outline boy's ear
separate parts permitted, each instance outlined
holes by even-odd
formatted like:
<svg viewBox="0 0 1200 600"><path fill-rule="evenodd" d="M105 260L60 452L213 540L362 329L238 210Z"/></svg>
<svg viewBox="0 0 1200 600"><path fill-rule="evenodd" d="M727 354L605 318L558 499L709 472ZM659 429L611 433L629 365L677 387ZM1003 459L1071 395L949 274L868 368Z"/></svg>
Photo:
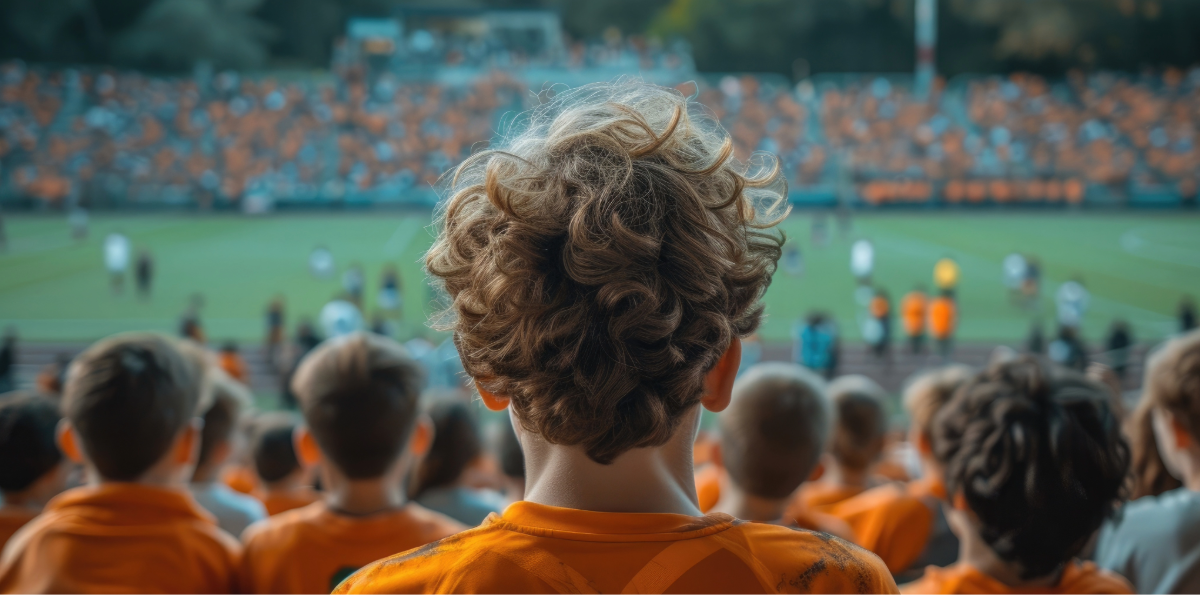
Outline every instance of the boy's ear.
<svg viewBox="0 0 1200 600"><path fill-rule="evenodd" d="M477 380L475 386L485 406L490 410L496 412L501 412L508 408L511 402L510 398L493 394L482 387Z"/></svg>
<svg viewBox="0 0 1200 600"><path fill-rule="evenodd" d="M408 449L411 455L415 457L422 457L428 452L432 444L435 434L435 427L431 418L427 415L422 414L418 416L408 443Z"/></svg>
<svg viewBox="0 0 1200 600"><path fill-rule="evenodd" d="M1192 446L1193 442L1192 437L1186 427L1181 421L1173 415L1168 416L1171 428L1172 436L1175 448L1182 450L1186 449Z"/></svg>
<svg viewBox="0 0 1200 600"><path fill-rule="evenodd" d="M293 437L293 444L298 461L302 468L310 468L321 462L322 455L320 449L311 432L306 426L300 425L294 430Z"/></svg>
<svg viewBox="0 0 1200 600"><path fill-rule="evenodd" d="M203 425L203 420L197 417L193 419L185 426L176 439L175 445L171 450L174 464L182 465L195 464L199 457L200 435Z"/></svg>
<svg viewBox="0 0 1200 600"><path fill-rule="evenodd" d="M56 434L56 441L64 456L73 463L82 464L84 460L74 429L67 419L61 419L57 425Z"/></svg>
<svg viewBox="0 0 1200 600"><path fill-rule="evenodd" d="M702 400L703 406L711 412L719 412L727 408L731 400L732 388L740 365L742 348L741 340L735 337L717 363L707 374L705 380L705 394Z"/></svg>

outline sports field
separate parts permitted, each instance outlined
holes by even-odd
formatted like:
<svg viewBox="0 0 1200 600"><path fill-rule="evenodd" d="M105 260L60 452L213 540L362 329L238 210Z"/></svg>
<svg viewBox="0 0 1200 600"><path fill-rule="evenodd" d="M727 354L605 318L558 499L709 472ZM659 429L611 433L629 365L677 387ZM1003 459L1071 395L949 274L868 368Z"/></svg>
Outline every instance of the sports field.
<svg viewBox="0 0 1200 600"><path fill-rule="evenodd" d="M179 215L93 216L87 240L72 241L65 217L6 215L7 249L0 252L0 327L15 325L23 339L87 341L114 332L143 329L173 330L193 293L203 294L202 320L211 340L261 340L266 303L277 293L286 298L289 327L301 316L315 317L321 306L340 292L342 269L359 262L366 276L367 319L372 315L384 265L395 264L402 276L404 311L399 336L424 333L432 297L422 275L421 256L432 240L428 213L322 214L255 217ZM1052 291L1067 278L1080 277L1093 296L1085 322L1084 335L1095 342L1115 317L1130 320L1137 340L1158 339L1174 331L1177 306L1184 293L1200 297L1200 218L1193 213L1093 213L893 213L854 215L849 233L842 237L834 220L828 220L828 243L820 248L811 242L812 213L795 214L783 225L791 244L799 245L805 266L801 275L780 271L766 297L768 317L762 332L765 340L788 340L792 322L813 308L833 311L846 338L859 338L858 322L865 310L855 299L855 282L849 271L849 246L857 238L871 239L877 251L874 282L890 290L894 303L917 282L931 284L933 263L944 256L954 257L962 267L959 292L960 339L996 341L1023 340L1038 314L1048 326L1053 323ZM102 241L109 232L122 232L130 238L135 250L150 249L157 263L153 297L145 302L134 295L131 276L122 295L111 293L102 259ZM1012 251L1038 255L1043 265L1043 290L1040 311L1027 311L1010 303L1000 263ZM308 270L308 254L320 243L332 250L338 275L320 280Z"/></svg>

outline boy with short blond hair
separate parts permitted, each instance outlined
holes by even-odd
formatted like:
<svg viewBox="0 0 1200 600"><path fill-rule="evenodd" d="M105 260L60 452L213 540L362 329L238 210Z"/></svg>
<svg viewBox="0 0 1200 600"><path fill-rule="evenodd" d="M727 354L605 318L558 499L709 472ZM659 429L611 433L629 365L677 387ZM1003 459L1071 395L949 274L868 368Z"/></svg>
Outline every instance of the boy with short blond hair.
<svg viewBox="0 0 1200 600"><path fill-rule="evenodd" d="M828 535L700 513L694 485L692 450L702 407L718 412L727 406L740 359L740 338L756 329L763 311L760 302L781 252L781 239L766 231L785 215L786 189L775 160L751 169L733 159L731 140L703 109L675 91L634 80L563 91L522 119L523 129L497 150L474 155L450 178L450 196L439 215L440 233L425 262L450 299L447 318L466 370L490 409L511 408L526 467L526 497L471 531L369 565L337 588L341 593L618 593L887 592L897 589L877 557Z"/></svg>
<svg viewBox="0 0 1200 600"><path fill-rule="evenodd" d="M0 558L0 593L229 593L234 592L240 549L234 538L218 528L212 517L192 499L186 487L195 465L200 433L199 415L204 411L202 374L173 341L157 334L127 334L109 338L92 346L73 361L63 395L63 423L59 429L59 444L66 456L83 464L88 484L56 496L41 515L11 538Z"/></svg>
<svg viewBox="0 0 1200 600"><path fill-rule="evenodd" d="M330 340L317 347L301 363L292 384L306 423L295 439L301 462L319 463L326 491L322 500L277 516L250 527L243 536L246 546L242 568L243 591L253 593L288 594L325 594L357 569L383 557L433 542L466 529L462 524L408 501L403 490L404 477L429 446L433 433L428 419L419 413L418 404L424 374L399 343L377 335L358 333Z"/></svg>

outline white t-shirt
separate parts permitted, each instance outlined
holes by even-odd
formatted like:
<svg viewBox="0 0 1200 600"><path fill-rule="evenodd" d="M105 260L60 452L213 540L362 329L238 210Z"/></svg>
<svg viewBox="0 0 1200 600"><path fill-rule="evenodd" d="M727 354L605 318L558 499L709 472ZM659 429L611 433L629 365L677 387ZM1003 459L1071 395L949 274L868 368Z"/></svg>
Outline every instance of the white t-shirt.
<svg viewBox="0 0 1200 600"><path fill-rule="evenodd" d="M266 518L267 514L263 504L254 497L236 491L219 482L211 483L191 484L191 491L196 501L217 518L219 527L238 538L244 529L251 524Z"/></svg>
<svg viewBox="0 0 1200 600"><path fill-rule="evenodd" d="M1117 572L1131 581L1138 594L1200 594L1200 493L1181 488L1157 496L1141 498L1126 505L1122 514L1117 515L1102 527L1096 548L1095 561L1099 566Z"/></svg>

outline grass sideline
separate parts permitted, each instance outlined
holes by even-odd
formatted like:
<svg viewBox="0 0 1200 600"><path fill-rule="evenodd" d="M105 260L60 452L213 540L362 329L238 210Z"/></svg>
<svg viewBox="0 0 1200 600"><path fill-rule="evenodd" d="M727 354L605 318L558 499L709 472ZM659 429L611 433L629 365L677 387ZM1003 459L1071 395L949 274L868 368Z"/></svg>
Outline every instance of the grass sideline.
<svg viewBox="0 0 1200 600"><path fill-rule="evenodd" d="M341 271L354 262L365 270L368 320L374 311L383 266L394 263L401 273L405 309L398 333L402 338L426 332L433 296L425 282L420 258L433 239L429 213L332 213L259 216L175 214L93 215L87 240L72 241L64 216L6 215L7 249L0 251L0 328L15 325L22 339L87 341L121 331L152 329L174 331L191 294L198 292L206 299L201 315L211 341L258 341L264 335L266 302L276 293L286 296L289 331L300 316L315 317L322 305L340 292ZM805 272L797 277L780 268L766 296L767 316L761 334L768 342L789 340L792 322L814 308L832 310L846 339L857 339L865 308L855 300L855 282L849 271L849 246L857 238L868 238L876 245L875 283L889 290L896 308L902 295L918 282L932 286L932 265L943 256L955 257L963 270L959 286L960 340L1013 341L1025 339L1032 321L1039 316L1049 329L1054 320L1052 295L1058 284L1073 276L1081 277L1093 296L1085 322L1085 339L1099 342L1114 317L1131 321L1136 340L1159 339L1175 332L1177 306L1184 293L1200 298L1200 217L1192 213L1013 213L991 212L919 212L854 214L850 235L841 238L836 221L828 219L828 246L815 247L811 239L812 212L795 214L782 225L791 243L800 246ZM101 250L103 237L116 230L129 236L135 249L149 248L157 261L153 298L142 302L132 293L132 277L123 296L110 293ZM1043 291L1040 308L1032 313L1012 305L1002 279L1001 262L1011 251L1039 255L1043 266ZM338 274L325 281L308 273L308 253L322 243L334 253Z"/></svg>

